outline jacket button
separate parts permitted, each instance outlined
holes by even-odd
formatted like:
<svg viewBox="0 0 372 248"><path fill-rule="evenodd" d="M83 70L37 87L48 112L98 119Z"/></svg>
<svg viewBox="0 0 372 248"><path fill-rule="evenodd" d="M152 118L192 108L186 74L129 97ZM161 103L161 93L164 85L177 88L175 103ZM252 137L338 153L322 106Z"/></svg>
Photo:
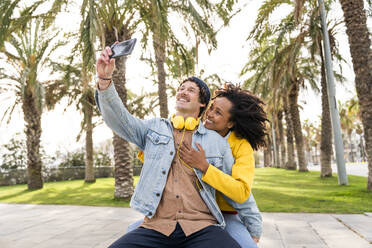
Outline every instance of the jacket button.
<svg viewBox="0 0 372 248"><path fill-rule="evenodd" d="M149 211L148 216L151 216L152 214L152 212L150 212Z"/></svg>
<svg viewBox="0 0 372 248"><path fill-rule="evenodd" d="M165 176L166 172L165 169L164 171L163 169L162 174L164 174Z"/></svg>
<svg viewBox="0 0 372 248"><path fill-rule="evenodd" d="M159 197L161 195L158 193L156 193L156 196Z"/></svg>
<svg viewBox="0 0 372 248"><path fill-rule="evenodd" d="M172 152L171 150L170 155L173 155L173 151Z"/></svg>

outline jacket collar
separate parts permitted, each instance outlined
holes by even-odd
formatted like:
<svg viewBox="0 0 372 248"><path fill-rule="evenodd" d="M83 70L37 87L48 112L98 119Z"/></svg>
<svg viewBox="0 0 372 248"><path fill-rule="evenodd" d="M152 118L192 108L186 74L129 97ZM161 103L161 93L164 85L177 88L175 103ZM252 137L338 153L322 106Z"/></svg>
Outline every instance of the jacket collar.
<svg viewBox="0 0 372 248"><path fill-rule="evenodd" d="M206 129L203 124L201 120L200 119L198 127L196 131L197 132L200 134L202 134L202 135L206 133Z"/></svg>

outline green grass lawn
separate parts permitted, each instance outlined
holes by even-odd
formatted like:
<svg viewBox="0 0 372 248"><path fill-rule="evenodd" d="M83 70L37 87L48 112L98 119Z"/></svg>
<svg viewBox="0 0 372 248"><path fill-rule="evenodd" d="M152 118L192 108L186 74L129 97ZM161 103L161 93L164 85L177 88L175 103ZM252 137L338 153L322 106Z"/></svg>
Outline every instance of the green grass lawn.
<svg viewBox="0 0 372 248"><path fill-rule="evenodd" d="M253 190L254 196L261 211L268 212L290 212L345 213L355 213L372 212L372 192L368 192L366 188L367 184L367 177L348 176L349 181L349 185L345 186L338 185L337 174L334 173L332 178L319 178L319 172L302 172L271 168L261 168L256 170Z"/></svg>
<svg viewBox="0 0 372 248"><path fill-rule="evenodd" d="M349 176L349 186L339 186L337 183L337 175L331 178L321 179L318 172L312 172L302 173L295 171L289 171L281 169L267 168L256 169L255 183L253 191L258 205L261 211L266 212L312 212L335 213L355 213L372 212L372 192L366 191L366 183L367 179L365 177ZM0 187L0 202L17 203L50 204L86 205L95 206L128 206L128 202L121 201L113 199L114 183L114 178L102 178L91 184L87 184L80 180L45 183L43 189L32 191L27 190L27 185L5 186ZM135 177L135 183L139 178Z"/></svg>

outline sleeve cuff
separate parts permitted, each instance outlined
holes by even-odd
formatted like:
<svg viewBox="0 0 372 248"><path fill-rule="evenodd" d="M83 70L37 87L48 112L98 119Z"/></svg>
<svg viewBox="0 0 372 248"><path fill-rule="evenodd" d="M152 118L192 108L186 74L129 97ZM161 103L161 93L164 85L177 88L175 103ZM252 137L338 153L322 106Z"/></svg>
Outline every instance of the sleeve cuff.
<svg viewBox="0 0 372 248"><path fill-rule="evenodd" d="M98 91L102 92L108 90L106 89L110 88L113 83L113 80L111 80L108 86L104 89L100 89L98 81L96 84L96 88L98 89Z"/></svg>
<svg viewBox="0 0 372 248"><path fill-rule="evenodd" d="M216 169L219 170L211 164L209 164L209 166L206 172L205 173L204 172L202 176L202 180L208 183L209 179L214 173L214 172Z"/></svg>

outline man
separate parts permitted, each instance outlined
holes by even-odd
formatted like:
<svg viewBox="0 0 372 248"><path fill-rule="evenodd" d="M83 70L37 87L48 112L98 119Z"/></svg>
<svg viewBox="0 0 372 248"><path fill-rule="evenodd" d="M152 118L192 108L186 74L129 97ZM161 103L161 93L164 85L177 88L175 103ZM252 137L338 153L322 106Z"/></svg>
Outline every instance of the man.
<svg viewBox="0 0 372 248"><path fill-rule="evenodd" d="M215 189L202 181L202 171L193 169L186 164L179 155L179 148L183 142L191 143L195 148L195 142L199 143L204 149L208 162L226 173L231 174L233 159L228 143L218 134L205 128L198 118L206 108L210 98L210 93L206 84L198 78L192 77L182 83L177 91L176 98L176 115L170 120L156 118L144 121L134 117L127 111L118 96L111 79L115 66L115 60L109 58L112 50L107 46L102 52L97 62L98 89L95 96L98 107L107 125L121 137L135 144L145 152L145 161L140 178L130 203L131 207L139 211L145 215L145 219L141 227L125 235L111 245L110 248L135 247L197 247L240 247L236 241L222 228L225 224L222 214L215 200Z"/></svg>

